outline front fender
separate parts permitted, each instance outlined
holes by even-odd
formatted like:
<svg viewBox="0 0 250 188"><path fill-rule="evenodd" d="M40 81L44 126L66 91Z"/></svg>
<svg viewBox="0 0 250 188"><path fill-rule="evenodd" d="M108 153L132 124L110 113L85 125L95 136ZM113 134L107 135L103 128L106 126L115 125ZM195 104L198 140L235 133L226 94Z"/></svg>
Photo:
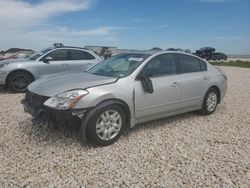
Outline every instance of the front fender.
<svg viewBox="0 0 250 188"><path fill-rule="evenodd" d="M14 72L17 71L24 71L28 72L32 75L35 80L37 79L38 75L38 64L35 60L34 62L24 62L16 63L12 63L7 67L5 68L9 68L6 70L8 71L8 75L9 75Z"/></svg>
<svg viewBox="0 0 250 188"><path fill-rule="evenodd" d="M74 109L85 108L91 108L96 106L103 101L108 100L116 97L114 95L110 93L105 93L107 94L103 94L98 96L94 95L97 97L92 96L88 96L88 95L80 100L74 107Z"/></svg>

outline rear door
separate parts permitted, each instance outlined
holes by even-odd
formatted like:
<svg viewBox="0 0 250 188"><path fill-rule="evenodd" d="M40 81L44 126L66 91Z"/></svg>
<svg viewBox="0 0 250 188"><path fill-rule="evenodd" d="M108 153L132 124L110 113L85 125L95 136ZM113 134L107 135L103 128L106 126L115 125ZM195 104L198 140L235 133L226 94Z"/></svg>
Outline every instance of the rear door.
<svg viewBox="0 0 250 188"><path fill-rule="evenodd" d="M159 115L178 110L180 108L181 94L181 90L180 75L176 74L176 67L175 58L174 54L163 54L154 58L149 62L144 67L141 74L148 76L151 79L154 91L153 93L146 93L143 89L142 84L140 80L135 80L135 110L136 118L140 119L146 117L153 115Z"/></svg>
<svg viewBox="0 0 250 188"><path fill-rule="evenodd" d="M45 75L53 74L68 71L69 69L68 51L67 49L55 49L55 50L49 53L42 58L39 62L39 67L38 72L39 70L39 76L41 77ZM50 61L45 63L44 60L44 59L48 57L52 58L51 59Z"/></svg>
<svg viewBox="0 0 250 188"><path fill-rule="evenodd" d="M74 71L81 70L86 70L93 66L101 60L97 60L93 55L86 51L78 49L69 49L69 57L70 61L69 62L70 66L70 70Z"/></svg>
<svg viewBox="0 0 250 188"><path fill-rule="evenodd" d="M181 104L182 108L193 108L200 107L202 103L204 95L206 91L205 90L207 87L209 80L209 78L207 70L207 64L203 61L195 57L189 55L181 54L177 54L177 56L178 72L180 73L180 77L182 84L181 100Z"/></svg>

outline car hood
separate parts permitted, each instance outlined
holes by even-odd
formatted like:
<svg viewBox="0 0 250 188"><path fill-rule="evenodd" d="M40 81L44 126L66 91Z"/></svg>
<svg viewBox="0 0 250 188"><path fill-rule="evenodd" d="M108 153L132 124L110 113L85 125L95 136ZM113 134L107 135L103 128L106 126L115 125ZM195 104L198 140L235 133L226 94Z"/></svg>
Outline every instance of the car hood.
<svg viewBox="0 0 250 188"><path fill-rule="evenodd" d="M28 90L34 93L39 95L51 97L63 92L76 89L84 89L96 86L106 84L113 83L118 79L116 78L108 77L96 75L85 72L76 72L74 73L65 73L54 75L52 76L39 79L28 86Z"/></svg>
<svg viewBox="0 0 250 188"><path fill-rule="evenodd" d="M7 59L5 60L0 61L0 66L1 64L10 63L14 63L25 62L32 61L28 59Z"/></svg>

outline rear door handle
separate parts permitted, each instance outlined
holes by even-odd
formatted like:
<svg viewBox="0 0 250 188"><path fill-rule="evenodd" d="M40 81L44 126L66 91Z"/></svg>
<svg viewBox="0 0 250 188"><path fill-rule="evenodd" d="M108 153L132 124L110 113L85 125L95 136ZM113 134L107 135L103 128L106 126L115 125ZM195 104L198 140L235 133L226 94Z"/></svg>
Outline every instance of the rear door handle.
<svg viewBox="0 0 250 188"><path fill-rule="evenodd" d="M70 64L65 63L61 65L65 66L68 66Z"/></svg>
<svg viewBox="0 0 250 188"><path fill-rule="evenodd" d="M175 82L174 83L173 82L171 86L173 87L176 87L180 85L180 83L179 82Z"/></svg>

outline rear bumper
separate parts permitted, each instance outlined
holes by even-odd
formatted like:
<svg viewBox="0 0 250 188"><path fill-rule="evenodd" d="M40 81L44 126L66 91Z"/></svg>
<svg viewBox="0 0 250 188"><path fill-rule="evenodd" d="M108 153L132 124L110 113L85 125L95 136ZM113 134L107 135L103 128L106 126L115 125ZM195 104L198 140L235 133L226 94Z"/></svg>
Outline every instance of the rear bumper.
<svg viewBox="0 0 250 188"><path fill-rule="evenodd" d="M220 87L221 97L220 95L220 100L221 102L224 98L227 92L228 84L226 79Z"/></svg>

